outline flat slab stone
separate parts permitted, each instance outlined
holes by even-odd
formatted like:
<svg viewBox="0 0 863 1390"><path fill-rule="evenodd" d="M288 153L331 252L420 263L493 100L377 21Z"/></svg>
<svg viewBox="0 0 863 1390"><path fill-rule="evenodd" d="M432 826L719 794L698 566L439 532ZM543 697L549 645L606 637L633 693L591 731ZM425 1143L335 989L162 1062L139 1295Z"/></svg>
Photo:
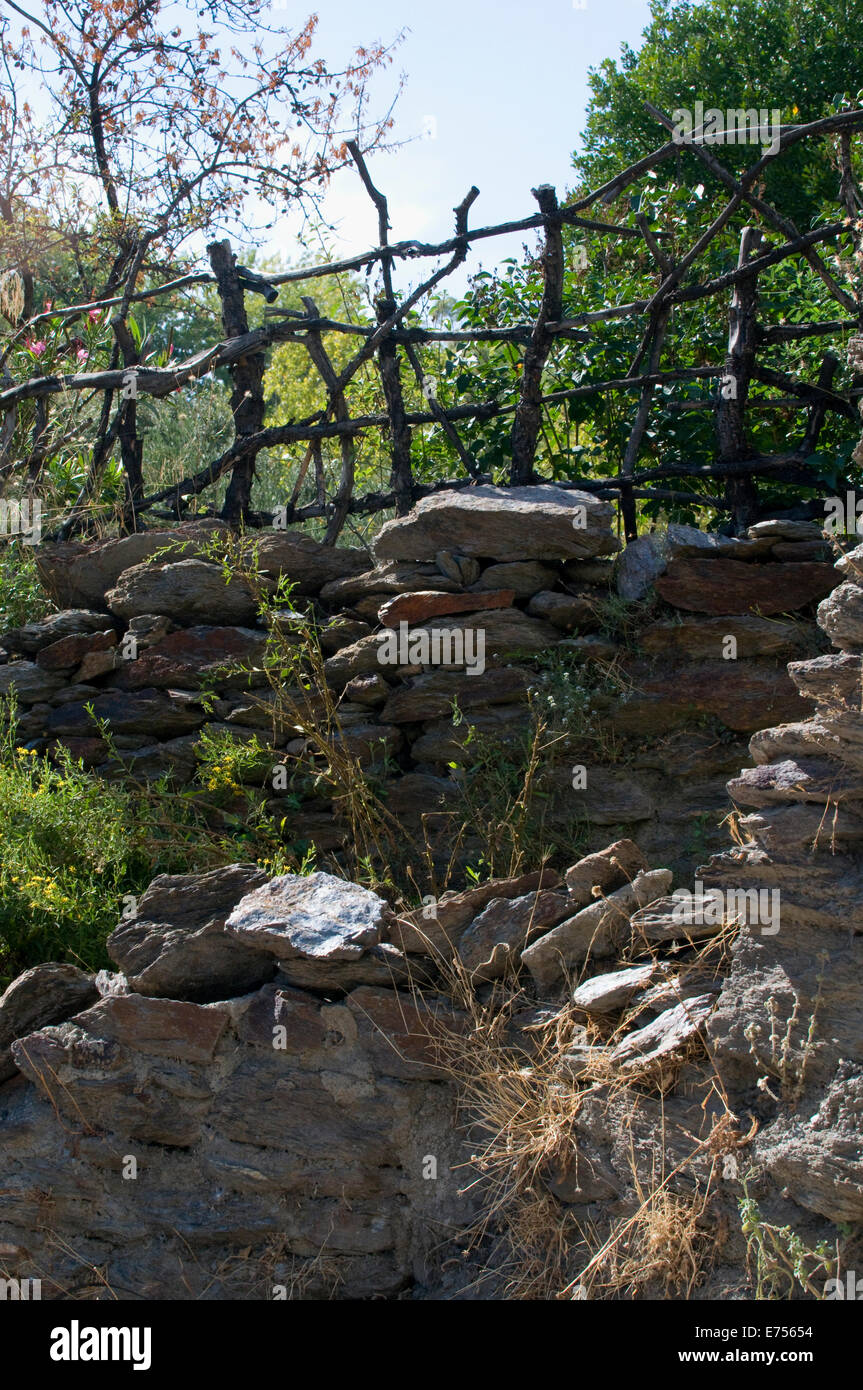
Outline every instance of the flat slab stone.
<svg viewBox="0 0 863 1390"><path fill-rule="evenodd" d="M736 803L758 808L776 803L809 802L834 805L848 800L859 802L863 797L863 772L848 768L840 762L825 758L787 758L782 761L743 769L738 777L730 780L727 785L729 794Z"/></svg>
<svg viewBox="0 0 863 1390"><path fill-rule="evenodd" d="M93 1036L111 1039L136 1051L155 1056L168 1057L198 1063L210 1062L228 1021L227 1009L214 1005L201 1005L185 1001L146 997L135 994L119 994L102 1000L70 1021Z"/></svg>
<svg viewBox="0 0 863 1390"><path fill-rule="evenodd" d="M0 646L8 652L33 655L62 639L100 632L105 629L110 620L104 613L87 609L71 608L50 615L36 622L8 630L0 636Z"/></svg>
<svg viewBox="0 0 863 1390"><path fill-rule="evenodd" d="M772 540L799 541L803 542L822 539L822 528L817 522L776 518L767 520L754 524L747 529L746 537L750 539L759 539L767 537Z"/></svg>
<svg viewBox="0 0 863 1390"><path fill-rule="evenodd" d="M528 611L530 615L546 621L561 630L571 632L577 628L582 630L599 625L599 616L594 596L588 593L574 595L549 591L541 591L532 598L528 606Z"/></svg>
<svg viewBox="0 0 863 1390"><path fill-rule="evenodd" d="M755 565L722 558L672 560L666 573L656 580L655 589L665 601L680 609L711 614L758 613L762 615L799 610L812 601L824 598L836 584L832 566L810 562Z"/></svg>
<svg viewBox="0 0 863 1390"><path fill-rule="evenodd" d="M624 661L623 668L634 687L633 693L624 692L610 716L613 728L623 734L661 733L675 723L691 722L694 715L711 715L736 732L749 733L773 723L788 722L805 717L807 707L795 692L791 677L783 666L763 661L702 660L665 661L657 663L640 660Z"/></svg>
<svg viewBox="0 0 863 1390"><path fill-rule="evenodd" d="M620 839L602 850L584 857L565 871L565 881L574 906L587 906L595 898L594 888L606 893L622 887L633 879L640 872L648 869L648 862L639 847L631 839Z"/></svg>
<svg viewBox="0 0 863 1390"><path fill-rule="evenodd" d="M266 679L261 671L250 675L262 662L266 646L266 635L259 630L233 626L223 627L196 626L177 631L141 651L136 659L123 662L114 683L118 688L127 690L170 687L198 689L210 675L215 678L220 689L261 682Z"/></svg>
<svg viewBox="0 0 863 1390"><path fill-rule="evenodd" d="M111 628L91 633L85 633L63 637L40 649L36 658L37 664L47 671L69 671L79 665L87 656L97 652L104 652L117 645L117 635L115 629ZM103 629L107 619L103 619Z"/></svg>
<svg viewBox="0 0 863 1390"><path fill-rule="evenodd" d="M626 1070L638 1068L668 1059L699 1037L703 1025L716 1001L714 995L700 995L686 1000L657 1016L651 1023L627 1036L611 1050L610 1061Z"/></svg>
<svg viewBox="0 0 863 1390"><path fill-rule="evenodd" d="M686 617L678 621L663 621L651 624L639 636L639 646L652 657L664 659L709 660L725 659L726 639L733 636L736 643L736 658L765 658L788 659L805 655L807 650L812 651L816 625L762 618L752 615L726 615L711 617Z"/></svg>
<svg viewBox="0 0 863 1390"><path fill-rule="evenodd" d="M437 493L421 499L408 516L385 523L373 544L378 560L432 560L442 548L456 549L465 555L503 561L538 559L542 561L574 559L615 553L620 545L612 531L613 507L589 494L546 485L506 489L487 485ZM584 520L584 526L573 525L575 519Z"/></svg>
<svg viewBox="0 0 863 1390"><path fill-rule="evenodd" d="M657 967L652 963L647 965L630 968L595 977L578 986L573 993L572 1002L575 1007L591 1015L601 1016L622 1009L637 991L647 986L657 975Z"/></svg>
<svg viewBox="0 0 863 1390"><path fill-rule="evenodd" d="M63 678L59 673L47 671L33 661L19 660L0 666L0 698L8 697L14 689L15 696L20 703L33 704L45 702L60 690L63 684Z"/></svg>
<svg viewBox="0 0 863 1390"><path fill-rule="evenodd" d="M447 577L436 563L417 564L389 561L370 569L366 568L360 573L329 581L321 589L320 598L330 605L351 606L378 595L392 595L432 588L436 591L455 592L462 588L462 581ZM502 583L490 587L509 587Z"/></svg>
<svg viewBox="0 0 863 1390"><path fill-rule="evenodd" d="M468 613L500 608L511 608L515 598L514 590L501 589L471 595L457 594L427 590L399 595L384 603L377 614L382 625L389 628L397 628L402 621L411 624L423 623L434 617L449 614Z"/></svg>
<svg viewBox="0 0 863 1390"><path fill-rule="evenodd" d="M49 737L88 737L93 735L97 720L105 718L114 734L145 734L162 739L176 737L198 728L206 719L199 695L184 691L164 691L151 688L130 693L111 690L92 699L93 718L83 703L64 704L53 709L45 722L45 734Z"/></svg>
<svg viewBox="0 0 863 1390"><path fill-rule="evenodd" d="M399 723L422 722L445 717L450 714L455 700L460 710L465 711L494 705L526 702L528 688L535 680L533 673L519 667L489 668L480 681L460 671L436 670L415 678L410 684L397 688L390 693L380 716L383 722Z"/></svg>
<svg viewBox="0 0 863 1390"><path fill-rule="evenodd" d="M258 950L271 952L281 960L301 957L313 960L355 960L369 947L378 944L384 933L386 903L369 890L324 872L318 872L307 876L290 874L278 877L241 899L226 921L226 930L238 940Z"/></svg>
<svg viewBox="0 0 863 1390"><path fill-rule="evenodd" d="M513 590L517 599L529 598L539 591L552 589L559 577L558 571L537 561L511 561L487 565L473 586L474 591L479 592L501 588Z"/></svg>
<svg viewBox="0 0 863 1390"><path fill-rule="evenodd" d="M632 932L649 942L662 942L678 940L698 940L718 934L724 928L725 922L723 911L699 910L697 898L693 907L688 900L671 897L660 898L657 902L635 912L631 919Z"/></svg>
<svg viewBox="0 0 863 1390"><path fill-rule="evenodd" d="M719 557L744 561L750 561L771 553L774 542L773 536L747 534L746 538L729 537L713 532L706 532L687 525L670 523L665 534L669 558L698 557Z"/></svg>
<svg viewBox="0 0 863 1390"><path fill-rule="evenodd" d="M420 954L449 954L466 927L495 899L516 899L541 889L552 890L560 886L560 877L554 870L547 868L513 878L491 880L477 887L459 892L446 892L438 900L397 918L390 928L390 938L405 951Z"/></svg>

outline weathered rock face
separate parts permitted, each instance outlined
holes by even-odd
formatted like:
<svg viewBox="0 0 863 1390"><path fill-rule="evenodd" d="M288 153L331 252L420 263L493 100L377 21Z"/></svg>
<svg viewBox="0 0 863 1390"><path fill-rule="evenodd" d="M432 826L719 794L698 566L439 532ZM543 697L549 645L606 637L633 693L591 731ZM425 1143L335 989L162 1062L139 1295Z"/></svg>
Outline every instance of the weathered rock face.
<svg viewBox="0 0 863 1390"><path fill-rule="evenodd" d="M146 647L134 660L122 663L115 682L119 689L134 690L146 687L196 689L211 677L224 690L239 685L261 684L264 679L261 667L267 639L262 631L239 627L218 627L200 626L177 631Z"/></svg>
<svg viewBox="0 0 863 1390"><path fill-rule="evenodd" d="M27 973L0 999L0 1043L16 1078L0 1089L1 1241L20 1278L38 1264L44 1297L76 1296L88 1278L79 1256L97 1260L118 1296L273 1298L287 1285L293 1296L378 1297L428 1277L428 1258L443 1229L463 1222L471 1208L451 1167L463 1157L453 1129L453 1091L441 1080L436 1039L462 1024L444 999L416 997L410 976L402 994L392 985L335 986L324 971L309 992L273 975L282 952L338 970L346 965L345 948L331 945L340 928L350 949L375 960L383 906L374 894L323 875L266 884L257 870L235 866L202 876L157 879L111 940L112 954L128 975L94 981L69 967L46 966ZM62 1234L63 1254L50 1233Z"/></svg>
<svg viewBox="0 0 863 1390"><path fill-rule="evenodd" d="M110 939L111 954L124 973L89 978L66 966L44 966L21 977L0 1001L0 1043L9 1049L0 1097L0 1238L14 1278L41 1277L44 1297L78 1295L94 1262L120 1298L277 1297L288 1283L291 1296L388 1296L417 1283L428 1297L442 1284L441 1231L454 1235L476 1214L478 1189L458 1179L470 1151L447 1055L470 1023L436 987L437 962L457 962L478 988L516 971L544 939L560 944L559 933L605 906L601 895L623 879L625 887L611 892L618 940L634 909L668 885L668 872L641 872L642 854L631 841L620 841L570 867L563 881L547 870L444 895L432 908L397 918L376 894L323 873L266 880L252 866L234 865L205 875L157 878ZM716 987L682 989L661 962L653 961L582 984L575 996L577 1009L601 1021L639 997L650 1014L611 1046L574 1040L557 1085L612 1064L622 1077L649 1068L675 1075L688 1051L699 1046ZM561 1202L575 1205L621 1195L627 1183L595 1125L584 1130L575 1166L554 1165L542 1178ZM555 1013L560 980L554 978L550 1006L522 1009L508 1025L507 1048L527 1063L535 1051L534 1030Z"/></svg>
<svg viewBox="0 0 863 1390"><path fill-rule="evenodd" d="M114 731L121 734L154 733L170 738L200 727L206 716L198 696L184 691L165 691L146 689L133 693L111 692L100 695L91 702L95 719L106 719ZM60 706L49 712L43 724L48 737L82 736L93 735L94 721L83 702Z"/></svg>
<svg viewBox="0 0 863 1390"><path fill-rule="evenodd" d="M479 991L516 972L535 983L539 1005L522 1009L510 1022L505 1043L529 1077L537 1030L554 1019L571 974L580 977L571 996L576 1017L587 1019L556 1064L554 1089L583 1088L570 1151L548 1157L536 1178L566 1208L597 1222L617 1220L643 1202L643 1184L663 1159L705 1182L712 1158L691 1149L711 1117L701 1093L718 1073L733 1113L762 1121L749 1152L770 1176L782 1211L856 1223L863 1199L858 1133L863 1104L859 943L843 918L857 860L832 853L822 867L810 848L770 856L759 849L736 850L702 871L708 884L791 883L791 908L777 921L744 916L727 970L679 957L728 923L729 909L717 898L712 918L667 896L672 874L648 868L638 845L623 839L556 874L550 871L490 882L397 917L375 893L323 873L267 879L251 865L155 880L109 943L122 974L89 978L71 967L48 965L26 973L0 998L0 1237L12 1278L41 1277L44 1296L80 1296L93 1264L122 1298L382 1297L416 1287L430 1297L442 1284L441 1228L453 1234L475 1217L483 1186L458 1182L470 1151L447 1050L469 1023L438 990L437 962L455 962ZM832 893L835 921L812 922L801 865ZM825 810L831 787L810 781L803 794L825 799L770 803L768 811ZM771 785L792 797L800 789L783 771ZM639 1089L638 1107L627 1108L627 1085ZM827 958L813 952L813 926Z"/></svg>
<svg viewBox="0 0 863 1390"><path fill-rule="evenodd" d="M17 1074L17 1068L12 1058L10 1046L15 1039L47 1024L64 1019L98 999L98 992L90 976L73 966L52 963L34 967L15 979L0 998L0 1083Z"/></svg>
<svg viewBox="0 0 863 1390"><path fill-rule="evenodd" d="M65 638L77 639L88 634L101 632L110 621L103 612L71 608L48 616L40 621L7 631L0 636L0 644L6 652L33 656Z"/></svg>
<svg viewBox="0 0 863 1390"><path fill-rule="evenodd" d="M64 681L59 673L47 671L37 663L21 660L0 668L0 698L8 698L14 693L16 699L27 704L34 704L47 701L62 688Z"/></svg>
<svg viewBox="0 0 863 1390"><path fill-rule="evenodd" d="M613 725L621 732L634 732L645 722L656 730L671 723L703 715L713 716L729 729L746 733L764 726L765 720L791 721L805 716L806 708L786 670L779 666L756 661L730 669L728 663L720 660L680 663L661 663L651 666L630 657L625 668L634 685L634 694L624 696L612 716Z"/></svg>

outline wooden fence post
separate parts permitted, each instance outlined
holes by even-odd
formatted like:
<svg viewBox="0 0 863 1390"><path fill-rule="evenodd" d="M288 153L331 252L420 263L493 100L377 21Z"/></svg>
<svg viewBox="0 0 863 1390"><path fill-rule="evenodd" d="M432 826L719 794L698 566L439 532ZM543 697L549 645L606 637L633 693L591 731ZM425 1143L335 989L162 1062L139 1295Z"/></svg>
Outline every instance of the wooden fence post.
<svg viewBox="0 0 863 1390"><path fill-rule="evenodd" d="M143 442L137 431L137 401L134 394L125 399L119 427L119 440L124 473L125 499L120 533L127 533L136 529L135 503L144 498L143 463ZM124 319L117 315L112 321L111 326L122 354L124 368L129 369L139 365L140 359L132 335Z"/></svg>
<svg viewBox="0 0 863 1390"><path fill-rule="evenodd" d="M392 454L391 483L395 499L396 515L403 516L409 512L413 504L413 482L411 460L411 429L407 423L401 382L398 350L392 337L388 335L381 343L377 355L381 381L390 421L390 435ZM396 300L383 297L377 300L375 307L378 324L385 322L397 308Z"/></svg>
<svg viewBox="0 0 863 1390"><path fill-rule="evenodd" d="M262 429L264 413L263 379L266 359L262 351L241 358L231 367L232 385L231 406L236 436L253 435ZM237 273L229 240L210 243L207 248L221 303L223 327L227 338L238 337L250 331L244 303L244 292ZM247 519L251 510L251 492L255 469L255 454L249 451L234 463L221 515L224 519L234 522Z"/></svg>
<svg viewBox="0 0 863 1390"><path fill-rule="evenodd" d="M716 429L718 445L718 463L723 464L737 463L755 455L747 440L745 426L745 410L757 345L757 277L753 275L735 282L729 313L729 335L724 374L721 378L716 413ZM758 507L757 486L751 474L726 478L725 497L734 530L742 531L756 520ZM746 226L741 233L738 269L743 269L758 251L762 235L758 228Z"/></svg>
<svg viewBox="0 0 863 1390"><path fill-rule="evenodd" d="M531 338L523 357L521 396L517 407L511 435L512 457L510 481L513 485L526 484L532 480L535 454L541 419L542 373L555 337L546 326L561 319L562 312L563 268L563 243L555 189L549 185L541 185L532 192L545 219L545 243L542 259L544 283L540 309Z"/></svg>

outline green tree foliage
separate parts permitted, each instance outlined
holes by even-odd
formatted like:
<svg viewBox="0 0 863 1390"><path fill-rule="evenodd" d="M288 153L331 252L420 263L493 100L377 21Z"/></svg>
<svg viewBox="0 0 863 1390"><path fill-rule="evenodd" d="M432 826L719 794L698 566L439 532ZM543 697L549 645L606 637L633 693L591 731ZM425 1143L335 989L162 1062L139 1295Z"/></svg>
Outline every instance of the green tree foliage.
<svg viewBox="0 0 863 1390"><path fill-rule="evenodd" d="M623 45L619 60L607 59L590 73L591 96L580 151L573 161L581 186L598 186L624 166L664 143L664 131L644 108L645 99L670 115L674 108L693 109L699 99L708 107L781 109L783 123L809 122L835 111L845 98L854 97L863 83L857 40L863 24L863 0L686 0L651 0L651 18L639 50ZM766 171L764 193L805 230L817 217L825 200L835 196L838 174L828 148L806 145L790 153ZM659 169L660 183L699 183L703 171L694 156L682 153L680 159ZM723 147L722 160L734 171L752 162L752 146Z"/></svg>

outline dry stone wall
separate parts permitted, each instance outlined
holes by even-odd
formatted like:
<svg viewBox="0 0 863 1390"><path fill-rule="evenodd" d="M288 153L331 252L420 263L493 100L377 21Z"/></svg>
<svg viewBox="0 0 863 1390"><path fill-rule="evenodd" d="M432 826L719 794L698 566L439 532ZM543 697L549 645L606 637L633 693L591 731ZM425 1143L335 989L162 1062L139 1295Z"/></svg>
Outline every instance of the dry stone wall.
<svg viewBox="0 0 863 1390"><path fill-rule="evenodd" d="M705 912L681 908L672 868L627 837L570 864L443 895L433 909L398 915L378 895L325 873L269 879L253 865L156 879L108 942L116 971L89 976L68 965L35 966L0 997L0 1259L4 1278L42 1278L43 1297L92 1297L94 1268L119 1297L210 1298L460 1296L477 1272L454 1256L484 1199L469 1165L475 1139L450 1057L471 1044L470 1021L449 988L455 960L469 988L486 1001L501 980L518 979L525 996L508 1023L501 1061L529 1085L540 1037L567 1002L579 1021L558 1061L553 1087L578 1093L571 1145L544 1163L536 1176L568 1215L602 1233L633 1217L657 1172L676 1174L668 1200L710 1188L713 1261L694 1296L739 1294L747 1280L737 1207L745 1171L767 1217L816 1239L835 1240L837 1223L863 1220L860 1120L863 1092L859 943L863 911L861 661L863 657L863 546L831 567L792 552L814 541L787 523L769 523L738 543L675 530L630 548L616 566L619 586L684 586L689 619L656 618L631 663L659 642L658 682L673 651L679 686L637 690L631 699L670 718L676 693L685 722L697 673L729 628L740 637L736 672L760 670L782 723L752 733L750 766L727 784L738 810L734 846L697 871L707 895L755 892L755 913ZM200 729L196 689L175 679L184 658L164 642L262 642L264 633L238 623L196 625L199 610L183 569L185 628L155 612L117 621L115 591L134 596L138 577L110 547L99 557L106 607L68 608L12 638L7 668L33 696L59 671L58 696L89 656L102 656L138 617L157 682L128 688L130 666L103 671L93 689L151 737L165 711L176 742ZM754 613L713 612L726 565L750 567L763 603L768 573L781 585L804 565L806 602L824 592L818 618L837 651L790 662L790 693L776 675L800 625ZM335 606L341 621L365 623L396 596L417 602L416 574L405 588L379 588L399 560L334 559L302 544L313 565L354 565L353 573L310 584L318 603L326 584L365 583L376 607ZM546 564L548 559L476 557L462 551L437 558L421 592L452 597L500 590L473 588L495 567ZM339 678L380 680L385 702L427 700L429 679L468 680L458 672L342 672ZM532 669L526 659L490 666L488 680L511 694ZM537 591L569 601L580 597L564 558ZM82 707L79 700L29 699L26 718ZM509 607L486 610L533 621L526 590ZM441 710L424 706L427 717L403 722L424 738ZM225 722L249 697L225 686ZM82 587L94 584L83 556L68 571ZM700 594L692 562L712 567ZM603 591L595 568L582 587ZM59 643L63 662L43 659Z"/></svg>
<svg viewBox="0 0 863 1390"><path fill-rule="evenodd" d="M746 758L746 736L767 725L804 719L806 703L785 670L788 661L824 650L812 611L837 583L823 538L811 522L771 521L758 524L743 538L717 537L675 524L618 552L609 506L589 496L547 486L506 490L484 487L427 497L408 517L385 524L373 550L330 548L282 531L255 533L263 582L292 581L296 603L320 625L327 680L337 698L345 746L374 770L394 815L414 834L431 814L458 816L459 782L485 738L517 760L531 694L553 693L556 718L569 736L540 778L551 841L570 840L578 827L585 848L600 848L613 834L637 833L648 854L680 866L700 848L721 848L726 779ZM200 554L219 528L214 522L98 543L45 546L36 557L57 614L0 636L0 696L16 695L21 743L51 757L60 744L106 774L193 779L202 729L259 738L288 760L304 749L291 730L272 730L272 695L262 670L267 640L249 584ZM325 800L305 805L287 824L324 851L337 848L347 833ZM93 718L108 722L114 751L102 739ZM587 785L575 786L571 768L585 765ZM553 665L570 683L554 686Z"/></svg>

